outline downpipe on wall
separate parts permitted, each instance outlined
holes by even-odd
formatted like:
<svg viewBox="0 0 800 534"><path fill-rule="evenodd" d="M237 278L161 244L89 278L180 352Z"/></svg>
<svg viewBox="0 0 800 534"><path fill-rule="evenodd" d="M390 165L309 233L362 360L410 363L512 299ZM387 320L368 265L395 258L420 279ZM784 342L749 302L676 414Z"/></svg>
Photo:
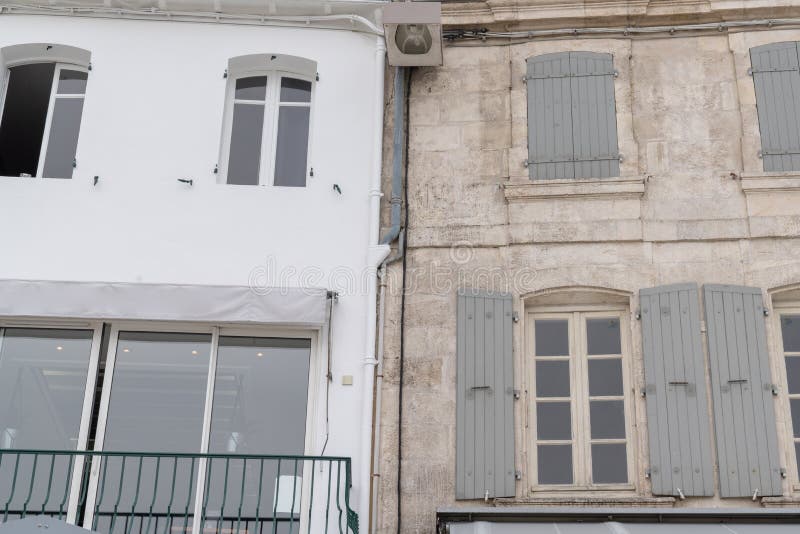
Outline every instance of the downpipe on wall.
<svg viewBox="0 0 800 534"><path fill-rule="evenodd" d="M386 47L383 37L376 37L375 95L373 163L369 213L368 269L376 274L370 276L367 290L366 337L363 367L361 428L359 452L358 493L359 532L369 533L370 488L371 472L372 419L375 378L375 368L379 361L375 358L376 344L377 295L377 272L390 252L390 246L379 242L382 157L384 84Z"/></svg>

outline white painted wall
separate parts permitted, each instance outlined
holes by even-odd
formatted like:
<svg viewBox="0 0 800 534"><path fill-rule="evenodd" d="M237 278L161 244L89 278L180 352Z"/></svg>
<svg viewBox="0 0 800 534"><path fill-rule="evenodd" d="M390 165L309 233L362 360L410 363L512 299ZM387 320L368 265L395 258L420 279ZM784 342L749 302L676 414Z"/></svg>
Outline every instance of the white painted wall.
<svg viewBox="0 0 800 534"><path fill-rule="evenodd" d="M270 264L273 270L295 269L289 285L325 286L335 290L354 273L360 277L358 287L344 291L335 309L333 372L330 413L332 434L325 454L354 456L358 450L361 368L366 337L366 293L370 187L375 147L374 114L383 112L375 93L376 37L344 31L194 23L15 15L1 15L0 46L46 41L89 49L92 57L73 180L0 177L0 278L247 285L253 269ZM309 163L316 173L305 188L219 185L213 170L219 158L226 83L222 76L230 57L256 53L293 54L318 62L320 81L315 85ZM341 375L355 375L354 386L341 386ZM310 267L315 275L300 282L298 273ZM193 188L176 181L180 178L194 179ZM325 436L317 431L317 454ZM343 194L334 193L333 184L339 184ZM99 176L99 185L92 186L92 177Z"/></svg>

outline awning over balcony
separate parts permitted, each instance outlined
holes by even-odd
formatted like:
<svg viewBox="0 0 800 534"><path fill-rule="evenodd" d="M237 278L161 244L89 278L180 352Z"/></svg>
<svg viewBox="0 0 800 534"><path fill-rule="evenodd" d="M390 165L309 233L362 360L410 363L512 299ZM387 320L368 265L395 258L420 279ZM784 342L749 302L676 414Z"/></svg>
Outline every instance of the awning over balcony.
<svg viewBox="0 0 800 534"><path fill-rule="evenodd" d="M100 320L135 320L201 322L207 323L318 326L326 322L327 290L317 288L273 288L237 286L53 281L23 280L0 280L0 316L26 318L46 318Z"/></svg>
<svg viewBox="0 0 800 534"><path fill-rule="evenodd" d="M510 505L494 507L481 506L440 509L436 514L441 531L451 534L672 534L676 532L683 534L782 534L797 533L800 529L800 508L682 508L562 506L539 506Z"/></svg>

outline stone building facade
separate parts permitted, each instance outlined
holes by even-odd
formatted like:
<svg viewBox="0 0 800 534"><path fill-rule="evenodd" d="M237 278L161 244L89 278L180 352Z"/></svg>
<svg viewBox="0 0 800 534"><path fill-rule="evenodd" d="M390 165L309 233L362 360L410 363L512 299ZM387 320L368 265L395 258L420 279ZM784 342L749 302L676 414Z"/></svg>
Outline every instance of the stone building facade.
<svg viewBox="0 0 800 534"><path fill-rule="evenodd" d="M688 0L589 1L487 0L443 4L444 30L457 38L445 42L443 67L413 69L409 84L405 292L400 261L388 266L378 465L376 469L378 533L396 532L399 512L402 533L434 532L437 509L465 506L568 505L712 508L782 507L800 504L800 491L791 412L793 390L784 355L780 309L800 304L800 171L766 172L751 53L754 47L800 40L800 2ZM646 385L640 290L686 282L699 285L722 284L758 288L769 316L764 319L770 372L775 386L774 413L779 463L784 470L777 495L725 498L720 488L719 435L715 435L714 382L707 343L708 325L702 321L702 351L707 418L714 481L709 496L655 495L653 490L647 397L639 393ZM574 449L574 484L555 488L537 483L537 459L534 322L566 311L576 321L597 310L617 310L622 345L628 469L627 484L606 487L575 483L592 477ZM457 500L458 428L458 290L465 288L508 292L517 321L511 331L515 389L521 398L513 401L515 483L512 497ZM523 162L529 159L529 84L524 83L528 58L564 52L612 54L618 152L622 156L617 177L533 180ZM391 90L387 94L386 151L391 147ZM391 155L385 164L384 195L389 199ZM585 383L573 378L573 398ZM475 29L488 29L481 38L471 38ZM386 201L383 223L388 226L389 205Z"/></svg>

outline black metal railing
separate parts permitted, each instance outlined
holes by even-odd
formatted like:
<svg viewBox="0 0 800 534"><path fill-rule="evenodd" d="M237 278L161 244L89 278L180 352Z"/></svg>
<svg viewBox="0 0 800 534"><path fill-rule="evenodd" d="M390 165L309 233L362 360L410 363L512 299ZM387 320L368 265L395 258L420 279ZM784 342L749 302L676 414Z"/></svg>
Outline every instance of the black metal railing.
<svg viewBox="0 0 800 534"><path fill-rule="evenodd" d="M0 523L32 515L49 515L104 534L209 534L358 533L358 515L350 508L351 460L343 457L273 455L197 454L0 449Z"/></svg>

